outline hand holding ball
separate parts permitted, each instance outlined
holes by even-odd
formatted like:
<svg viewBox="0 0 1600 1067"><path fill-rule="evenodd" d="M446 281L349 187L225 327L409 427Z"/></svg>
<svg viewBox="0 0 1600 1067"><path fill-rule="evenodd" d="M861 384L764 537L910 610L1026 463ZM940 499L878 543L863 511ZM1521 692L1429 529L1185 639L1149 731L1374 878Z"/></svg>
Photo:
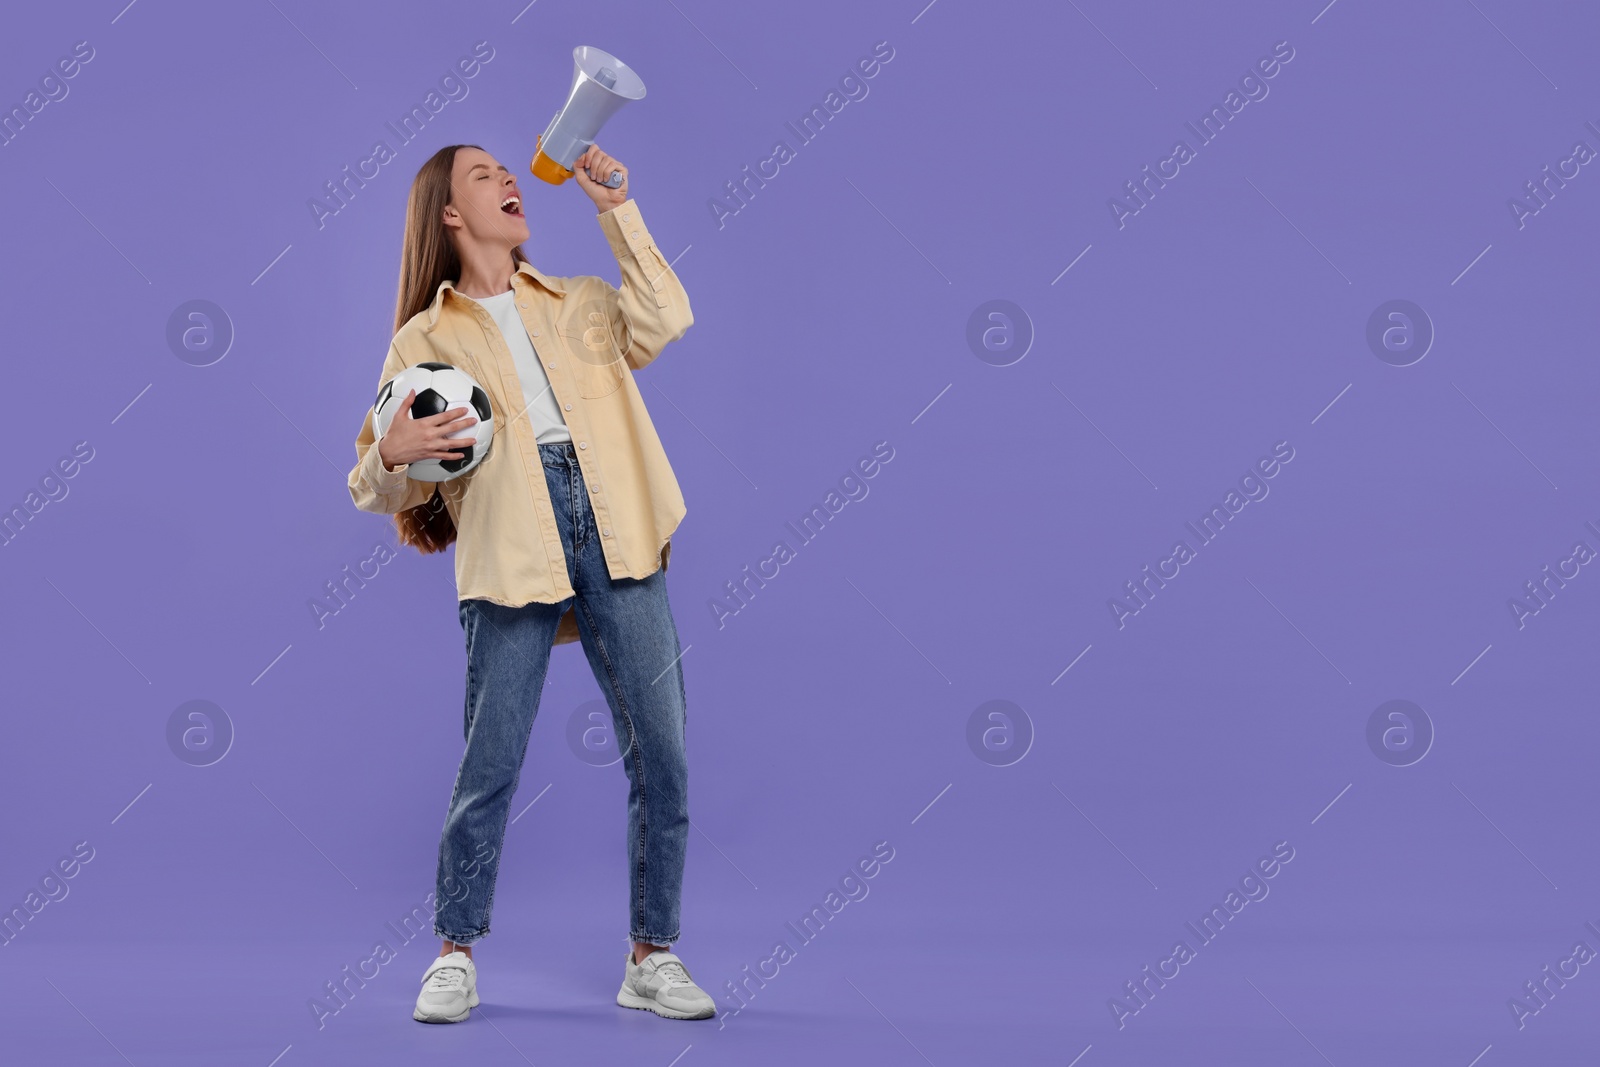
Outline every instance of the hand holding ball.
<svg viewBox="0 0 1600 1067"><path fill-rule="evenodd" d="M418 481L442 482L469 472L487 458L496 426L486 393L468 374L446 363L426 362L409 367L381 386L373 410L380 457L387 469L409 464L406 475Z"/></svg>

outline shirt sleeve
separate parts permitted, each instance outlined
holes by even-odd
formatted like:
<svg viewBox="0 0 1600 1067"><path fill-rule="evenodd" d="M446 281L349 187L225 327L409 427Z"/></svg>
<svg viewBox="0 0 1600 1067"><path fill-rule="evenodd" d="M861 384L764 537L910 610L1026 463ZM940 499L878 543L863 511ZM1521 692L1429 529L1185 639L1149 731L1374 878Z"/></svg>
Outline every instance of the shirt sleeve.
<svg viewBox="0 0 1600 1067"><path fill-rule="evenodd" d="M614 335L628 339L623 355L631 369L639 370L654 360L667 343L682 337L694 321L687 294L647 229L635 201L631 197L622 204L598 215L599 224L620 264L621 280L614 311L623 321L613 323Z"/></svg>
<svg viewBox="0 0 1600 1067"><path fill-rule="evenodd" d="M373 411L369 406L356 440L357 463L348 476L347 483L353 502L358 509L374 513L393 514L421 505L431 498L437 483L414 480L407 475L408 465L402 465L392 471L384 466L376 441ZM407 366L392 343L379 380L379 388Z"/></svg>

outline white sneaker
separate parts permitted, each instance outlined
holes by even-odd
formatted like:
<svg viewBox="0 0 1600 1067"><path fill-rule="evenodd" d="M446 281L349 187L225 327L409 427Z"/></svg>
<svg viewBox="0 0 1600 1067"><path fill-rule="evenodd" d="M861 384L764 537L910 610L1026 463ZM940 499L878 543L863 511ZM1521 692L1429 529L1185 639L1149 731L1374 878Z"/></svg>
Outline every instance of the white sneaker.
<svg viewBox="0 0 1600 1067"><path fill-rule="evenodd" d="M475 967L471 958L457 949L446 955L439 956L429 966L423 977L423 987L418 996L413 1015L414 1020L430 1023L445 1023L465 1021L470 1013L470 1008L478 1006L480 1001L477 993Z"/></svg>
<svg viewBox="0 0 1600 1067"><path fill-rule="evenodd" d="M714 1000L694 983L679 957L670 951L660 950L652 952L639 964L634 964L631 947L627 956L624 981L617 997L617 1003L621 1006L651 1011L670 1019L704 1019L713 1017L716 1012Z"/></svg>

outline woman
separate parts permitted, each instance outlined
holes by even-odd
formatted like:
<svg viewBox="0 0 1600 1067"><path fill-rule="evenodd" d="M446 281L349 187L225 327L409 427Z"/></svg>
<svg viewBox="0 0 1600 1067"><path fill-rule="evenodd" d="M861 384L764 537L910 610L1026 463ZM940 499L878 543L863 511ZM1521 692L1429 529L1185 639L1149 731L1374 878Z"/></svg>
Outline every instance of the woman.
<svg viewBox="0 0 1600 1067"><path fill-rule="evenodd" d="M621 164L593 145L575 163L575 181L596 206L600 227L621 267L620 289L595 276L547 276L530 265L519 246L530 236L516 179L477 145L452 145L438 151L418 172L409 194L395 326L380 384L407 366L432 361L456 365L474 377L488 396L497 429L487 455L470 472L440 484L410 479L409 463L461 457L450 437L475 423L469 407L411 419L412 390L379 443L369 409L356 443L358 461L347 482L358 509L394 515L401 541L431 553L455 542L459 617L467 641L465 745L441 838L434 919L442 950L425 973L413 1018L426 1022L464 1021L478 1001L473 944L487 934L506 823L554 643L579 641L610 707L630 786L627 815L631 946L617 1003L680 1019L709 1019L716 1008L669 947L679 938L679 902L688 832L682 653L664 585L671 535L686 512L681 494L632 376L694 322L686 294L645 227ZM589 178L617 171L624 177L614 191Z"/></svg>

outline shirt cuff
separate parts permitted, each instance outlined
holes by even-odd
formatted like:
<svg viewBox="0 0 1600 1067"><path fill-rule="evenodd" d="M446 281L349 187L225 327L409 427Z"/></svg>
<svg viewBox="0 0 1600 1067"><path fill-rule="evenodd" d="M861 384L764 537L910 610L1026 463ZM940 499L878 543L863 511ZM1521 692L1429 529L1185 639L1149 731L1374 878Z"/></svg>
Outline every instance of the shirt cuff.
<svg viewBox="0 0 1600 1067"><path fill-rule="evenodd" d="M405 488L409 464L400 466L397 470L392 471L385 469L376 441L369 449L364 462L364 473L369 484L377 495L388 496Z"/></svg>
<svg viewBox="0 0 1600 1067"><path fill-rule="evenodd" d="M597 216L601 227L614 254L619 260L655 243L644 223L636 202L630 197L624 203Z"/></svg>

